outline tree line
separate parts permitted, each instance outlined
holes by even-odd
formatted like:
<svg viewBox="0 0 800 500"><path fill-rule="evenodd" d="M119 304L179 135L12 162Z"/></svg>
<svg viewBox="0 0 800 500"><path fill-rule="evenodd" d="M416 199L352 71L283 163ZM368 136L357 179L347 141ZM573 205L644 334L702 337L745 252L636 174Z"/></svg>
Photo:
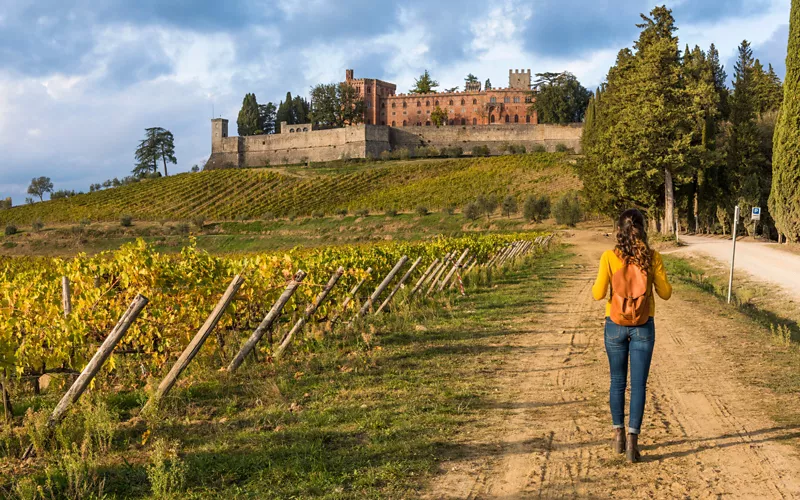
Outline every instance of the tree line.
<svg viewBox="0 0 800 500"><path fill-rule="evenodd" d="M769 202L773 175L773 137L784 93L781 82L770 64L765 67L753 54L750 44L746 39L739 45L731 89L727 85L727 75L713 43L705 52L699 47L679 49L676 24L671 11L662 5L641 18L640 34L632 49L626 47L620 51L604 82L590 98L586 114L583 141L584 160L579 164L579 172L584 184L584 196L596 211L612 216L632 206L645 209L654 227L665 233L674 232L677 218L696 232L725 232L730 225L736 204L748 215L752 207L762 207L761 223L745 219L744 227L748 234L778 237L778 233L789 234L776 224L775 214L780 212L779 206Z"/></svg>
<svg viewBox="0 0 800 500"><path fill-rule="evenodd" d="M291 92L287 92L285 99L276 106L272 101L265 104L258 104L255 93L247 93L243 100L242 107L237 118L237 129L240 136L258 135L279 133L280 123L285 121L289 124L309 123L310 118L311 106L309 102L301 96L292 97Z"/></svg>

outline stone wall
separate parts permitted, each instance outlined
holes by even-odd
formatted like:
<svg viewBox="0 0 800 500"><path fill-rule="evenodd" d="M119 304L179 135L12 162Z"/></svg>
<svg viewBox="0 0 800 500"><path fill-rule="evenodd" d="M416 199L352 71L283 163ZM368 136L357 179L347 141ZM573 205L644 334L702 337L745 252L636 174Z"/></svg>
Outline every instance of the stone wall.
<svg viewBox="0 0 800 500"><path fill-rule="evenodd" d="M326 130L315 130L307 132L290 134L276 134L240 137L228 137L212 141L212 153L205 168L258 167L269 165L332 161L343 158L363 158L369 156L378 156L383 151L390 149L388 127L359 125L350 127Z"/></svg>
<svg viewBox="0 0 800 500"><path fill-rule="evenodd" d="M581 124L562 126L555 125L501 124L496 125L395 127L370 125L360 125L337 129L317 130L300 133L275 134L241 137L225 137L223 123L219 119L214 122L212 134L212 153L205 168L259 167L273 165L331 161L346 158L377 157L384 151L406 148L410 150L420 146L432 146L438 149L446 147L461 147L465 153L469 154L473 146L488 146L492 154L500 154L502 146L508 144L523 145L530 151L539 144L549 151L554 151L559 143L580 152Z"/></svg>
<svg viewBox="0 0 800 500"><path fill-rule="evenodd" d="M582 130L582 124L575 124L564 126L554 125L501 124L495 125L425 127L390 127L390 141L393 149L406 148L411 150L420 146L433 146L439 149L446 147L460 147L468 154L473 146L485 145L489 147L492 154L501 154L501 146L507 144L524 145L529 152L536 146L543 146L549 151L555 151L557 144L563 144L579 153Z"/></svg>

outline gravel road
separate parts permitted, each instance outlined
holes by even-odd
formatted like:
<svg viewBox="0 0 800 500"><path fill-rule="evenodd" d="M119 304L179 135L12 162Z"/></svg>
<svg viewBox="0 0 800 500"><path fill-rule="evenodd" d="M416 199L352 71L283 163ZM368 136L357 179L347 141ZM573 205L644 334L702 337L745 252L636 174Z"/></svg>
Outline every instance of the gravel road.
<svg viewBox="0 0 800 500"><path fill-rule="evenodd" d="M744 271L757 280L776 284L800 299L800 255L795 255L778 249L776 243L765 243L745 241L737 241L735 262L734 281L736 271ZM699 236L681 236L681 240L689 244L676 251L664 253L702 253L730 265L732 244L731 240L724 240Z"/></svg>

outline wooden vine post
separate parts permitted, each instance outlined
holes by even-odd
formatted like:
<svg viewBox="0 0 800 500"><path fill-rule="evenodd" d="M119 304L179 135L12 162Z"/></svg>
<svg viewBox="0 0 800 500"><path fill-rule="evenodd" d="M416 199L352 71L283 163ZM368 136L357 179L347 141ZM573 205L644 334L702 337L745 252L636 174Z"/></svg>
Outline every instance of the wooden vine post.
<svg viewBox="0 0 800 500"><path fill-rule="evenodd" d="M225 311L232 301L244 282L242 276L236 275L211 313L189 344L184 350L169 372L159 385L151 400L158 402L170 392L177 379L186 368L190 364L201 348L208 337L216 327Z"/></svg>
<svg viewBox="0 0 800 500"><path fill-rule="evenodd" d="M367 276L363 278L352 288L343 302L339 310L335 316L331 319L330 324L330 328L332 329L341 316L346 310L351 301L355 298L358 291L368 278L372 271L372 267L369 267L366 272Z"/></svg>
<svg viewBox="0 0 800 500"><path fill-rule="evenodd" d="M3 400L4 415L4 419L6 422L10 422L12 418L13 414L13 407L11 403L10 396L7 385L8 383L8 378L7 369L3 368L3 377L0 383L2 386L2 394L0 394Z"/></svg>
<svg viewBox="0 0 800 500"><path fill-rule="evenodd" d="M77 401L89 385L94 377L111 354L113 350L146 305L149 300L139 293L113 329L75 381L57 404L48 421L48 428L52 430L59 422L70 405Z"/></svg>
<svg viewBox="0 0 800 500"><path fill-rule="evenodd" d="M71 303L70 282L68 276L62 276L62 305L64 317L67 318L71 312Z"/></svg>
<svg viewBox="0 0 800 500"><path fill-rule="evenodd" d="M431 294L436 287L442 275L446 270L448 266L452 261L455 255L455 252L450 252L446 257L444 261L433 278L430 282L429 286L426 292L426 296Z"/></svg>
<svg viewBox="0 0 800 500"><path fill-rule="evenodd" d="M363 305L359 311L356 317L363 317L369 310L381 294L388 286L390 282L408 260L408 257L404 255L401 258L378 286L370 297Z"/></svg>
<svg viewBox="0 0 800 500"><path fill-rule="evenodd" d="M441 282L438 287L437 291L443 291L446 286L452 277L453 277L464 261L469 253L469 248L466 248L452 267L449 272Z"/></svg>
<svg viewBox="0 0 800 500"><path fill-rule="evenodd" d="M439 264L431 273L422 285L423 287L430 286L431 282L436 280L437 275L439 275L442 270L446 267L447 263L452 256L452 252L448 252L442 259Z"/></svg>
<svg viewBox="0 0 800 500"><path fill-rule="evenodd" d="M231 373L235 372L241 365L244 361L247 355L250 354L266 332L270 330L273 324L279 316L283 308L297 289L306 276L306 272L302 270L298 270L293 279L287 285L284 291L278 299L253 333L243 345L240 350L227 367L227 371Z"/></svg>
<svg viewBox="0 0 800 500"><path fill-rule="evenodd" d="M320 292L313 302L307 306L301 318L295 324L285 337L274 353L273 358L277 359L281 357L283 353L291 342L294 335L299 332L313 315L319 307L326 299L330 292L334 287L344 273L344 267L339 267L333 274L326 285Z"/></svg>
<svg viewBox="0 0 800 500"><path fill-rule="evenodd" d="M409 269L405 274L400 280L380 306L374 313L377 314L384 310L389 303L402 286L405 283L422 260L422 257L418 257Z"/></svg>
<svg viewBox="0 0 800 500"><path fill-rule="evenodd" d="M434 269L439 263L439 258L436 258L428 267L416 284L408 296L409 299L414 296L417 292L422 286Z"/></svg>

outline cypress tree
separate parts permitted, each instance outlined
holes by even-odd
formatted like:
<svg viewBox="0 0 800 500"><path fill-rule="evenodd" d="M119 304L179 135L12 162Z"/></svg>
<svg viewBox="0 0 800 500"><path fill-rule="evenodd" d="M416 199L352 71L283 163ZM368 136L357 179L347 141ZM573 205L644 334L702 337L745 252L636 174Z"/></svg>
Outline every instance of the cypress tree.
<svg viewBox="0 0 800 500"><path fill-rule="evenodd" d="M280 127L280 124L285 121L288 124L295 124L292 109L293 102L292 97L290 92L287 92L285 100L281 101L276 112L276 127L279 131Z"/></svg>
<svg viewBox="0 0 800 500"><path fill-rule="evenodd" d="M800 0L792 0L783 100L773 140L773 166L772 187L769 206L777 228L790 241L797 242L800 237L800 167Z"/></svg>
<svg viewBox="0 0 800 500"><path fill-rule="evenodd" d="M238 134L241 136L248 136L256 134L260 130L259 123L259 108L255 94L247 93L243 100L242 107L238 115L237 122Z"/></svg>

